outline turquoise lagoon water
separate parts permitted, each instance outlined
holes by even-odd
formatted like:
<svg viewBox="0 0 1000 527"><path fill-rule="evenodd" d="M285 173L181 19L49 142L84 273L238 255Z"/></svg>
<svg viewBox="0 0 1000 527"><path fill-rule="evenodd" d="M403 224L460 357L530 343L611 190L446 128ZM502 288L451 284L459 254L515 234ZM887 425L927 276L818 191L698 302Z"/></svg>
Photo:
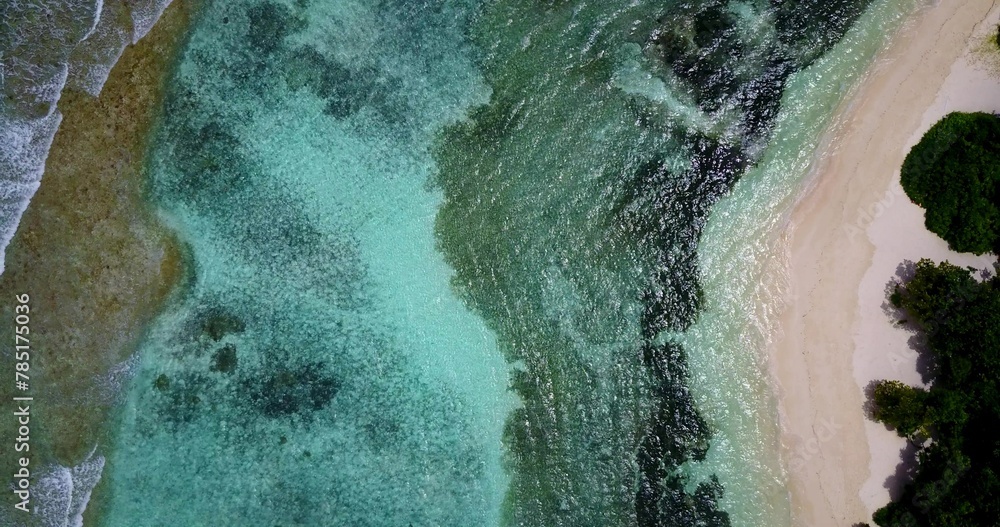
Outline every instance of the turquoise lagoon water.
<svg viewBox="0 0 1000 527"><path fill-rule="evenodd" d="M153 195L190 249L194 265L186 293L164 315L142 353L142 364L125 415L110 481L109 525L165 524L339 525L496 523L507 480L499 456L504 418L517 401L507 390L507 369L493 334L449 290L451 272L436 249L432 225L442 197L427 186L434 167L429 146L435 132L490 96L471 62L454 17L465 17L461 6L422 11L317 3L308 7L220 2L206 7L174 82L154 155Z"/></svg>
<svg viewBox="0 0 1000 527"><path fill-rule="evenodd" d="M207 1L174 74L150 159L152 204L185 243L191 273L140 348L113 445L102 445L100 525L504 525L779 526L789 524L789 508L778 456L776 415L763 355L780 268L774 265L775 236L834 110L916 0L738 0L569 2L560 0L272 1Z"/></svg>

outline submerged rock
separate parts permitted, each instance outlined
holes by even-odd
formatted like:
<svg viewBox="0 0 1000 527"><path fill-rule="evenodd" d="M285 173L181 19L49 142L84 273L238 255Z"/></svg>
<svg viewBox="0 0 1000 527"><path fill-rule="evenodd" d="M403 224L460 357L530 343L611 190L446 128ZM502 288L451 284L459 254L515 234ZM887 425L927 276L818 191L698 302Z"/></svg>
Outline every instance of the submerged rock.
<svg viewBox="0 0 1000 527"><path fill-rule="evenodd" d="M238 363L237 350L234 344L226 344L215 352L213 356L213 362L209 370L226 374L232 373L236 368Z"/></svg>

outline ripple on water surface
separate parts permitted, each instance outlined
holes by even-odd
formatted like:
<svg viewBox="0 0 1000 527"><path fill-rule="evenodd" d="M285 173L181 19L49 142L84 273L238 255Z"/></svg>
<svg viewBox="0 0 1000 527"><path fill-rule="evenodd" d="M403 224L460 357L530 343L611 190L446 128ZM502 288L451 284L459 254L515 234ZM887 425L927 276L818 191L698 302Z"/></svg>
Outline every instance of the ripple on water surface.
<svg viewBox="0 0 1000 527"><path fill-rule="evenodd" d="M868 1L809 2L609 2L597 4L503 0L487 3L428 2L213 2L206 7L171 85L153 156L152 198L191 250L192 272L184 294L163 315L145 343L114 455L110 456L108 525L251 521L256 524L477 525L501 522L537 525L781 525L788 521L759 340L742 337L757 275L750 271L722 302L722 269L743 269L741 246L753 247L770 232L742 229L729 245L735 260L717 259L717 240L699 256L699 239L719 239L708 213L746 171L756 166L722 210L762 215L737 225L774 224L770 194L789 193L797 181L757 174L804 174L801 158L836 103L811 112L793 104L798 96L836 102L843 94L807 73L850 58L853 44L872 51L882 42L876 32L843 34L855 19L876 28L873 16L859 18ZM851 83L869 57L839 70ZM805 123L805 137L789 131L793 123Z"/></svg>

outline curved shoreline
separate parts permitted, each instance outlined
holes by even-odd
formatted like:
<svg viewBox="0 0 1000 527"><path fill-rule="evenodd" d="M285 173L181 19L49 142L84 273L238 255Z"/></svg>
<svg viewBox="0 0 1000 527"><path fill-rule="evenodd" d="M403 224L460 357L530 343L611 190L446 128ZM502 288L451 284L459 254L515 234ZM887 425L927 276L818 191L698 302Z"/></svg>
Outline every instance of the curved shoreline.
<svg viewBox="0 0 1000 527"><path fill-rule="evenodd" d="M770 351L782 426L782 444L795 525L847 525L870 521L871 513L886 503L902 482L895 474L905 441L863 416L864 387L871 379L894 378L917 384L915 355L907 346L908 333L894 327L882 309L884 286L903 260L924 257L981 267L991 260L950 253L943 242L922 228L922 211L907 200L898 185L898 170L906 153L928 127L947 112L958 110L1000 110L1000 80L994 81L967 61L997 17L993 6L971 1L929 6L917 13L875 63L857 93L842 105L837 121L818 152L810 183L791 212L786 248L789 286L779 332ZM971 76L980 76L986 82L970 83ZM981 91L989 86L992 92L989 97Z"/></svg>

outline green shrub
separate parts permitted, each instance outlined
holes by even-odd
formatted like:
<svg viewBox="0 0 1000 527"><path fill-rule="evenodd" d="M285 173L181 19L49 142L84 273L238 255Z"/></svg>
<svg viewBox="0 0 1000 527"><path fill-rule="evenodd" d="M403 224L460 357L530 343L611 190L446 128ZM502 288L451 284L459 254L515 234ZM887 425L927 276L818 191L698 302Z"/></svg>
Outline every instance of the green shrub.
<svg viewBox="0 0 1000 527"><path fill-rule="evenodd" d="M901 170L901 184L911 200L925 209L925 224L929 230L943 238L953 250L979 254L994 252L1000 244L1000 138L1000 117L985 113L956 113L948 115L932 127L907 155Z"/></svg>
<svg viewBox="0 0 1000 527"><path fill-rule="evenodd" d="M911 470L912 479L895 501L878 510L872 519L880 527L993 527L1000 516L1000 437L993 431L1000 428L1000 278L994 277L979 283L970 275L971 270L944 263L936 265L927 259L916 264L915 276L895 290L895 299L910 320L925 332L927 352L924 358L931 359L933 377L929 390L911 387L896 381L880 381L873 393L875 417L907 437L930 438L930 442L919 441L917 463Z"/></svg>
<svg viewBox="0 0 1000 527"><path fill-rule="evenodd" d="M875 405L874 418L894 428L899 435L906 437L913 436L917 431L921 431L928 423L928 409L926 404L928 397L928 392L922 389L909 386L899 381L882 380L876 385L873 396Z"/></svg>

